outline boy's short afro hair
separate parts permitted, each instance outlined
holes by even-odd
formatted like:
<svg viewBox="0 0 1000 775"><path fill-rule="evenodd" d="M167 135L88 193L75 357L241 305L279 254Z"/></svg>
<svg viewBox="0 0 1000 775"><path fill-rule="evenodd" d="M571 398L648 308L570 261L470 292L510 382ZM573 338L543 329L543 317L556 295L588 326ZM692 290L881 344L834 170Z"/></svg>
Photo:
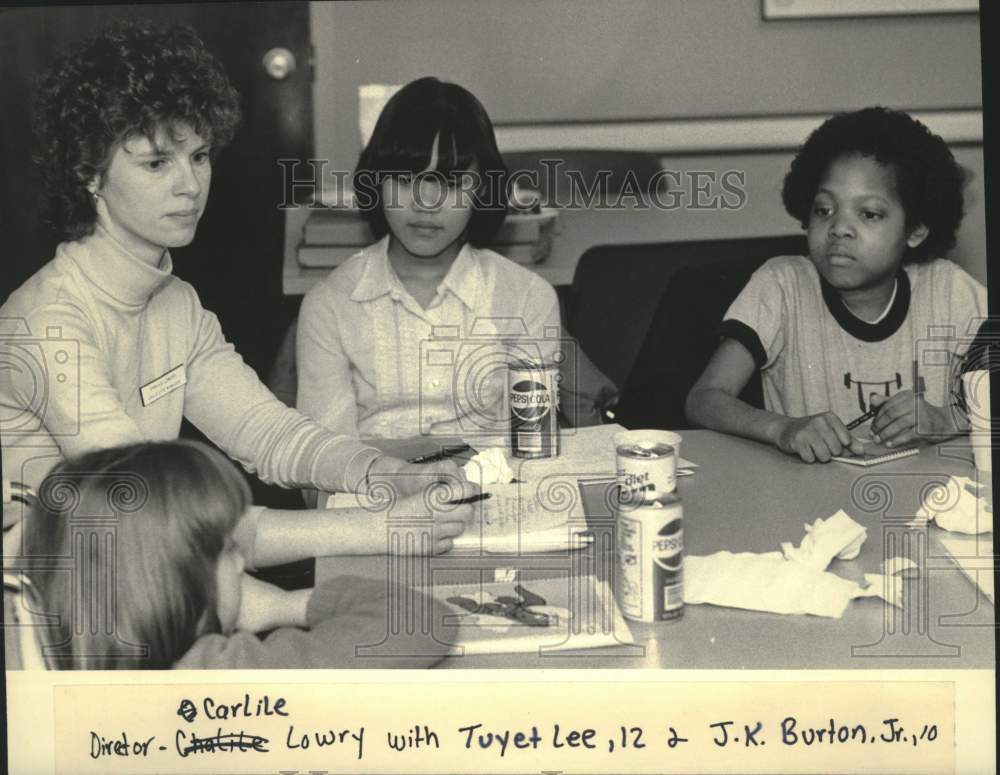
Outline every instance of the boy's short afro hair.
<svg viewBox="0 0 1000 775"><path fill-rule="evenodd" d="M79 239L93 231L97 213L87 185L107 167L115 144L138 132L153 140L158 130L183 122L212 144L213 155L230 141L240 120L239 98L220 64L190 27L179 25L164 27L142 22L127 21L114 23L57 62L41 79L35 115L37 145L34 156L42 171L52 224L69 239Z"/></svg>
<svg viewBox="0 0 1000 775"><path fill-rule="evenodd" d="M899 196L906 214L907 227L927 226L928 237L916 248L907 248L903 263L921 262L944 256L955 244L957 230L963 216L963 191L967 174L956 161L943 139L906 113L881 107L871 107L859 111L834 115L810 135L795 157L784 181L781 198L787 211L807 229L815 194L828 167L835 159L848 154L859 154L895 168Z"/></svg>

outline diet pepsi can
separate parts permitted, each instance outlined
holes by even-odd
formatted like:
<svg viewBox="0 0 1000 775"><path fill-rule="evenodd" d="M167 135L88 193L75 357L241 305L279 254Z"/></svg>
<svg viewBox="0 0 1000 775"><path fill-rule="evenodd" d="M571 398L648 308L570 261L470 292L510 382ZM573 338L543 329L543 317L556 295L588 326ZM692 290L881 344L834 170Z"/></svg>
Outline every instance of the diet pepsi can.
<svg viewBox="0 0 1000 775"><path fill-rule="evenodd" d="M557 417L559 403L558 386L558 366L519 360L509 363L508 386L511 450L513 456L521 458L541 458L557 456L559 451L558 424Z"/></svg>
<svg viewBox="0 0 1000 775"><path fill-rule="evenodd" d="M630 619L645 622L652 622L679 619L683 614L683 511L679 495L675 492L665 494L637 505L625 503L618 512L616 528L617 574L617 596L623 615Z"/></svg>
<svg viewBox="0 0 1000 775"><path fill-rule="evenodd" d="M676 459L674 447L662 442L639 442L619 445L616 449L618 484L622 491L622 498L634 503L655 498L660 494L670 493L676 490Z"/></svg>

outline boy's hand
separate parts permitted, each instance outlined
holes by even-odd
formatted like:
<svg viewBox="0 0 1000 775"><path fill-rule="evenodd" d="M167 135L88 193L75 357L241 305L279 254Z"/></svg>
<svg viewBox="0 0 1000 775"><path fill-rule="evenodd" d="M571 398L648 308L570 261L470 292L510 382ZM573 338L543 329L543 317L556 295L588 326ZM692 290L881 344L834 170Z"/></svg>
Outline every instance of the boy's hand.
<svg viewBox="0 0 1000 775"><path fill-rule="evenodd" d="M932 405L926 402L921 394L908 390L903 390L888 398L876 395L870 396L870 404L879 411L871 422L872 438L878 443L890 448L921 442L932 442L951 435L957 432L951 417L947 410ZM918 432L917 425L917 417L924 419Z"/></svg>
<svg viewBox="0 0 1000 775"><path fill-rule="evenodd" d="M786 453L797 454L804 462L829 462L832 456L840 455L846 448L859 455L861 450L860 442L852 437L842 420L833 412L825 412L815 415L797 418L785 418L785 423L777 438L777 446Z"/></svg>

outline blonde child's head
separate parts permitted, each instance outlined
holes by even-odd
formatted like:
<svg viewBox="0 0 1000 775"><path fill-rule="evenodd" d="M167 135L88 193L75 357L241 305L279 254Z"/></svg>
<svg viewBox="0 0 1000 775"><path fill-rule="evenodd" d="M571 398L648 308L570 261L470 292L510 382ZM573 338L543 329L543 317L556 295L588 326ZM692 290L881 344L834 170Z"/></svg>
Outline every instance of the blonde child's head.
<svg viewBox="0 0 1000 775"><path fill-rule="evenodd" d="M28 577L36 591L43 616L52 624L45 639L46 659L60 669L169 669L201 635L231 627L239 606L239 580L243 564L230 540L234 526L250 502L249 487L230 462L220 454L195 441L158 442L151 442L92 452L61 463L43 480L35 507L25 526L24 548L29 564Z"/></svg>

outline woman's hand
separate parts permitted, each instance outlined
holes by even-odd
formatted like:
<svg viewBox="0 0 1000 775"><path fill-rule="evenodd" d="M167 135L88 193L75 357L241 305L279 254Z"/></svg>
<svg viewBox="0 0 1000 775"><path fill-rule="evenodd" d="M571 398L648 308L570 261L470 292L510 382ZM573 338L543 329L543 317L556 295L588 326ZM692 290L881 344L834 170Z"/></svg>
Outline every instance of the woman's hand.
<svg viewBox="0 0 1000 775"><path fill-rule="evenodd" d="M462 470L454 460L449 459L428 463L415 464L390 456L383 456L376 459L369 470L368 477L369 483L384 482L391 485L399 497L419 493L438 482L443 482L461 491L455 498L467 497L479 493L479 487L468 482Z"/></svg>
<svg viewBox="0 0 1000 775"><path fill-rule="evenodd" d="M450 550L453 546L454 538L462 534L468 525L484 506L481 500L471 503L455 503L474 494L471 490L453 487L443 483L427 487L424 491L400 497L390 488L381 488L377 483L370 489L367 500L373 505L336 512L345 523L349 553L413 555L439 554Z"/></svg>
<svg viewBox="0 0 1000 775"><path fill-rule="evenodd" d="M829 462L832 456L842 454L845 449L857 454L862 454L863 448L860 440L853 438L841 419L831 411L814 415L795 418L790 417L784 418L784 422L778 435L776 444L783 451L790 454L797 454L804 462Z"/></svg>
<svg viewBox="0 0 1000 775"><path fill-rule="evenodd" d="M871 406L878 410L871 424L872 437L875 442L891 448L917 443L928 443L938 441L956 434L959 430L956 425L955 418L949 410L932 405L925 401L922 394L907 390L903 390L888 398L876 395L870 397Z"/></svg>

